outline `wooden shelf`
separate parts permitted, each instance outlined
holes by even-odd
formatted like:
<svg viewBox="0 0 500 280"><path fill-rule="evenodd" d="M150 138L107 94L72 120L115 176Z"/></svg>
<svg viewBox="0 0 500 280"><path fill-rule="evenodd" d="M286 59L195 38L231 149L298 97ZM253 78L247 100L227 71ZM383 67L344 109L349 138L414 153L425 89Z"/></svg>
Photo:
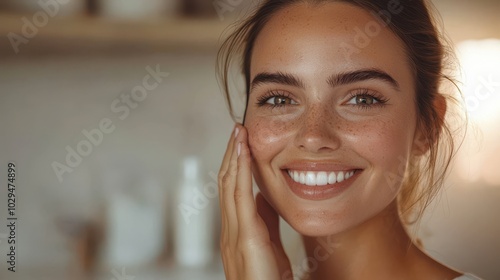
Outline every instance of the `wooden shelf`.
<svg viewBox="0 0 500 280"><path fill-rule="evenodd" d="M38 28L35 36L26 44L19 44L20 53L64 53L97 52L123 52L184 50L211 51L215 50L219 44L219 39L225 28L234 21L228 19L220 22L218 18L202 19L178 18L155 20L133 21L121 21L95 17L82 16L80 17L50 18L47 25ZM0 17L0 35L3 41L0 47L0 55L16 54L8 38L8 34L12 32L22 36L22 31L24 24L23 17L32 22L32 15L12 14L2 13Z"/></svg>

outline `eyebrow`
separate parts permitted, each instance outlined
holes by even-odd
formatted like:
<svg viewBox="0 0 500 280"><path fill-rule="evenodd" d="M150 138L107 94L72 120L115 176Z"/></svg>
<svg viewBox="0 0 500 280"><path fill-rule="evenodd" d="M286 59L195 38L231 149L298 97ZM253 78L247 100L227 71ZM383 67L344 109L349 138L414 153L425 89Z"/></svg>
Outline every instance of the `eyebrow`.
<svg viewBox="0 0 500 280"><path fill-rule="evenodd" d="M379 69L372 68L370 69L366 69L343 73L334 75L327 79L327 83L333 87L339 85L344 85L357 82L368 80L380 80L384 81L388 83L396 89L398 90L400 89L399 84L394 78L387 73Z"/></svg>
<svg viewBox="0 0 500 280"><path fill-rule="evenodd" d="M299 78L294 75L281 72L271 73L266 72L262 72L257 75L251 82L251 90L258 86L262 84L269 83L273 83L287 85L301 88L305 88L304 84Z"/></svg>
<svg viewBox="0 0 500 280"><path fill-rule="evenodd" d="M332 87L349 84L362 81L371 80L380 80L388 83L397 90L400 91L399 83L391 76L387 73L379 69L373 68L368 69L364 69L336 74L331 76L327 79L327 83ZM273 83L292 86L301 88L305 88L304 84L296 75L280 72L273 73L263 72L255 76L251 83L251 89L253 89L259 85L267 83Z"/></svg>

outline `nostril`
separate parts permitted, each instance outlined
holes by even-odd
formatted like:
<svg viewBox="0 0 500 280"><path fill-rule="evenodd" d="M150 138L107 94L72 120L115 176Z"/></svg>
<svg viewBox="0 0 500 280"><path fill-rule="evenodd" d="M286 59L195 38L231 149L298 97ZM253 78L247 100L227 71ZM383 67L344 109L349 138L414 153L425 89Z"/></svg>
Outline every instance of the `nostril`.
<svg viewBox="0 0 500 280"><path fill-rule="evenodd" d="M319 140L313 141L308 141L303 144L299 144L298 148L303 151L311 152L315 153L322 152L330 152L336 150L340 147L339 143L335 142L336 141L317 139Z"/></svg>

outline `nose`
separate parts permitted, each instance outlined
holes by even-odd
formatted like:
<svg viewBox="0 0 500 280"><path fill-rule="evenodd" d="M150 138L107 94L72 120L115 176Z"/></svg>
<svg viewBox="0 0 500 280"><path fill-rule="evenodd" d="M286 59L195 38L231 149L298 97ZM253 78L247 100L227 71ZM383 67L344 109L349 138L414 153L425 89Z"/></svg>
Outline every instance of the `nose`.
<svg viewBox="0 0 500 280"><path fill-rule="evenodd" d="M312 105L304 111L301 117L300 126L296 133L295 142L295 146L299 148L300 150L313 153L322 153L336 150L340 147L341 143L339 136L340 119L337 115L333 108L329 108L323 104L315 104L317 105Z"/></svg>

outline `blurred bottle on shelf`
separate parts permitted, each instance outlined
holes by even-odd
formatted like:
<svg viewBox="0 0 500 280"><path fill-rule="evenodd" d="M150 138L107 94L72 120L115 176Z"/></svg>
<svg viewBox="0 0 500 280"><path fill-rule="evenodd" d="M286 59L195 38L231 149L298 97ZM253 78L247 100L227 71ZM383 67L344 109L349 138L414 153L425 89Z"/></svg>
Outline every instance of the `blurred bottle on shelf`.
<svg viewBox="0 0 500 280"><path fill-rule="evenodd" d="M184 159L183 166L183 178L180 183L177 196L175 219L174 254L177 263L182 266L205 266L211 263L214 253L214 208L217 204L219 200L213 198L217 196L217 187L213 188L209 188L203 184L200 174L200 162L197 157L191 156Z"/></svg>
<svg viewBox="0 0 500 280"><path fill-rule="evenodd" d="M149 0L145 1L141 0L94 0L97 12L100 15L108 18L130 20L136 20L169 17L174 17L178 15L180 8L180 0Z"/></svg>

